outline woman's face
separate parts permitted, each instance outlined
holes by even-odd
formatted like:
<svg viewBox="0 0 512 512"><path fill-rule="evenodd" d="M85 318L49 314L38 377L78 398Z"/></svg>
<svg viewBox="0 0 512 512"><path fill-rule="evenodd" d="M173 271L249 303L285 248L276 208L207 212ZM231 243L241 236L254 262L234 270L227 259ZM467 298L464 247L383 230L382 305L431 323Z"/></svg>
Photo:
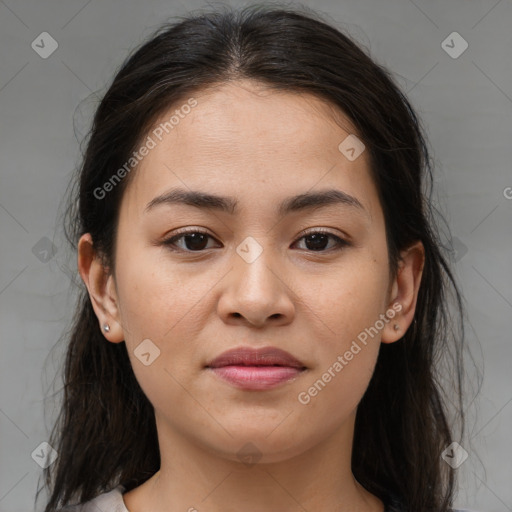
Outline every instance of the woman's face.
<svg viewBox="0 0 512 512"><path fill-rule="evenodd" d="M358 405L372 376L381 341L399 340L407 326L402 323L402 332L392 331L398 317L395 285L390 282L384 220L376 189L370 177L368 153L351 138L338 148L351 132L349 121L340 116L345 130L334 121L331 108L314 96L266 91L252 81L227 84L193 96L198 104L185 101L172 107L156 124L143 142L150 148L142 158L122 201L117 236L115 276L111 276L113 305L110 316L101 318L111 324L110 342L125 341L136 378L155 410L159 435L177 436L232 461L253 450L263 463L287 459L350 427ZM236 369L213 370L207 365L224 351L242 347L278 347L299 360L305 369ZM205 205L154 199L178 188L184 195L194 192L226 198L227 208L221 208L221 199ZM199 234L175 238L173 246L163 243L185 229ZM238 382L228 382L221 375L238 377ZM174 124L161 128L174 115ZM342 201L343 193L356 199Z"/></svg>

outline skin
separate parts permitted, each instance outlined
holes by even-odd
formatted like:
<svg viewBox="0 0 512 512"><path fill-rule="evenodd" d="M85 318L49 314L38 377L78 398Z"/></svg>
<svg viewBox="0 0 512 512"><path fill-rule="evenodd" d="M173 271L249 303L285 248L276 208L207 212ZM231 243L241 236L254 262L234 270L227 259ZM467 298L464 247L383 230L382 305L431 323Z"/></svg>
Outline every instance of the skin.
<svg viewBox="0 0 512 512"><path fill-rule="evenodd" d="M112 329L103 335L111 344L125 341L136 378L154 407L162 462L160 470L140 486L122 496L129 512L225 511L270 511L383 512L384 504L356 481L350 469L356 409L372 376L381 343L393 343L400 339L413 320L425 254L421 241L404 251L398 278L390 280L383 213L371 175L366 151L350 162L337 147L353 129L349 120L322 100L308 94L271 91L252 81L237 81L195 94L198 103L141 162L122 200L118 230L115 275L107 273L93 249L90 234L85 234L79 242L78 265L98 319L99 329L106 321ZM204 368L209 360L236 346L276 346L289 352L307 366L306 372L270 391L238 390ZM236 197L241 211L236 215L184 205L162 205L144 214L144 208L153 198L175 186ZM402 308L333 379L306 406L298 401L299 392L307 391L350 346L354 339L398 302ZM357 197L368 213L338 204L292 213L282 218L275 217L275 207L287 196L334 187ZM193 251L194 245L182 238L175 242L182 252L173 252L160 242L185 227L199 228L211 235L203 252ZM337 250L336 239L328 238L320 251L303 237L320 227L352 244ZM259 242L263 253L249 264L235 252L238 245L249 235ZM133 353L142 340L150 338L161 354L147 367ZM249 441L262 457L256 464L244 464L236 454ZM179 106L173 105L161 119L166 121Z"/></svg>

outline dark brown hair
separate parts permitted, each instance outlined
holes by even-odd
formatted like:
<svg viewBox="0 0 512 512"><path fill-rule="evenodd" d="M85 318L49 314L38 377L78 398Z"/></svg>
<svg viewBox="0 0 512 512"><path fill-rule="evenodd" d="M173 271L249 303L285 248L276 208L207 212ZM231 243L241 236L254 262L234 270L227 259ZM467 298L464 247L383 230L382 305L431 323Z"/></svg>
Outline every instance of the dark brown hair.
<svg viewBox="0 0 512 512"><path fill-rule="evenodd" d="M129 159L158 117L196 92L230 81L249 78L276 90L311 93L327 101L350 119L370 154L371 172L384 211L391 277L396 275L401 251L420 239L425 249L425 264L413 323L398 343L382 344L373 377L357 409L352 463L353 475L367 490L384 500L391 494L398 496L406 509L416 512L447 512L453 504L456 471L443 461L440 454L454 440L461 440L464 431L462 354L464 341L464 311L461 295L443 252L436 225L436 211L432 203L432 163L420 120L388 71L374 61L360 45L308 8L255 5L240 9L225 7L164 24L125 60L96 109L83 160L71 188L65 222L66 237L75 251L81 234L91 233L94 245L111 272L115 269L114 253L120 201L136 167L101 201L93 194ZM86 289L82 287L67 345L63 381L63 402L49 442L60 455L44 474L50 498L44 512L53 512L65 504L87 501L121 483L128 491L139 486L161 467L153 408L135 378L124 343L108 343L101 332ZM453 289L457 316L450 317L448 290ZM460 423L461 433L454 437L455 415ZM443 387L440 382L449 376L453 381ZM454 410L453 422L447 417Z"/></svg>

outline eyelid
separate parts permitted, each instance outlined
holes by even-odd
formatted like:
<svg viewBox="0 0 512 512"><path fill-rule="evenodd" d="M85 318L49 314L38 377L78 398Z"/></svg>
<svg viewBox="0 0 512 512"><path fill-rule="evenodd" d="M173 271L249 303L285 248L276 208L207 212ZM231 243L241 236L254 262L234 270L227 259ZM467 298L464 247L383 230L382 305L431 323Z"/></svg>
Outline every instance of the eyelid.
<svg viewBox="0 0 512 512"><path fill-rule="evenodd" d="M309 228L301 230L297 236L299 238L306 236L311 233L319 233L328 234L333 236L337 236L338 238L347 239L347 242L350 237L344 233L342 232L335 233L335 232L331 230L333 228L317 227L318 228L312 227L314 228Z"/></svg>

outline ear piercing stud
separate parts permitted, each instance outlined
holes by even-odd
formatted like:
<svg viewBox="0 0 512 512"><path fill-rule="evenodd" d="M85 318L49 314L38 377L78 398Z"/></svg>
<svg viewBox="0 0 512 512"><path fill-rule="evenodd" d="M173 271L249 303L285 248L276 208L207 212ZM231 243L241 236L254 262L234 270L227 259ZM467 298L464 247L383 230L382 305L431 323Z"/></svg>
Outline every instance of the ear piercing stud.
<svg viewBox="0 0 512 512"><path fill-rule="evenodd" d="M394 324L394 328L397 332L400 328L398 324Z"/></svg>

